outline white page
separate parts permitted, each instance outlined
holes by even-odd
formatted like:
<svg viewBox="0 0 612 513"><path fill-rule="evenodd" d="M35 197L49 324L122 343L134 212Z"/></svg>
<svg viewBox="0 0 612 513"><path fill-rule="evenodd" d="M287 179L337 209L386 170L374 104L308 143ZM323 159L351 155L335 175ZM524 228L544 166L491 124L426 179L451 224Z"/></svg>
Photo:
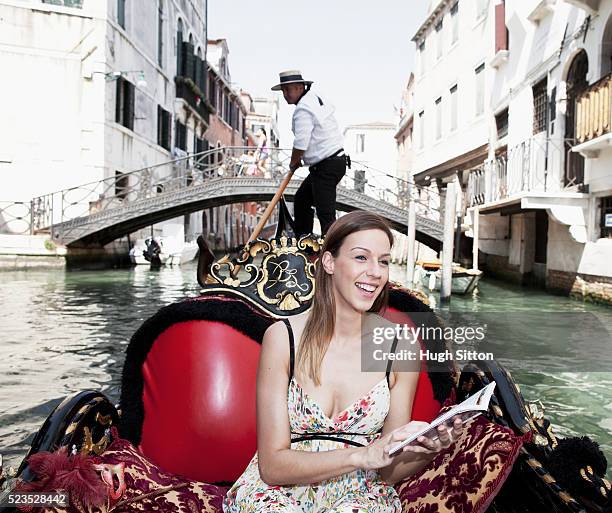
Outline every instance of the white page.
<svg viewBox="0 0 612 513"><path fill-rule="evenodd" d="M438 432L436 428L456 416L460 417L464 423L487 411L496 383L492 382L485 387L448 411L435 419L429 424L417 432L411 435L405 440L392 447L389 453L392 456L398 453L403 448L414 441L421 436L425 436L434 440L438 438Z"/></svg>

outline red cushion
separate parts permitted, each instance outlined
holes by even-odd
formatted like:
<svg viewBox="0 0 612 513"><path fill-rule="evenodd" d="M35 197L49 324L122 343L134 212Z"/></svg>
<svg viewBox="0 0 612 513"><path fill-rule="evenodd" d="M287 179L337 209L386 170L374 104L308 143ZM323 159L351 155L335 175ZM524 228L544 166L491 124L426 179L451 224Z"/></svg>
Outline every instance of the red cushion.
<svg viewBox="0 0 612 513"><path fill-rule="evenodd" d="M203 482L233 482L242 473L256 450L256 372L260 348L259 343L225 324L211 321L193 320L172 325L157 338L143 365L143 391L144 417L140 450L164 470ZM413 410L413 419L428 421L434 419L441 405L434 399L431 383L426 372L422 371L419 379ZM384 316L396 323L411 323L408 314L390 308Z"/></svg>
<svg viewBox="0 0 612 513"><path fill-rule="evenodd" d="M412 415L412 420L428 422L432 421L438 414L442 405L434 398L432 385L423 362L420 374L413 404ZM409 314L393 308L388 308L384 316L387 319L398 324L406 324L410 327L416 327L411 319Z"/></svg>
<svg viewBox="0 0 612 513"><path fill-rule="evenodd" d="M260 348L258 343L225 324L207 321L189 321L173 325L157 338L143 365L143 402L145 411L140 449L165 470L204 482L233 481L241 474L256 450L256 409L255 405L256 371Z"/></svg>

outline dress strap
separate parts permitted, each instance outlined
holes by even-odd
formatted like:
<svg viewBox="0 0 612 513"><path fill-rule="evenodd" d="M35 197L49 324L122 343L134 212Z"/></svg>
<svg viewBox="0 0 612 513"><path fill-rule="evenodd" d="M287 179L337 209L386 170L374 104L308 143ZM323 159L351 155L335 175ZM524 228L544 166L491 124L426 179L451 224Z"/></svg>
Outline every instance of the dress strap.
<svg viewBox="0 0 612 513"><path fill-rule="evenodd" d="M294 342L294 337L292 328L290 323L288 319L282 319L285 324L287 328L289 337L290 353L290 366L289 381L291 381L293 377L294 373L295 349Z"/></svg>
<svg viewBox="0 0 612 513"><path fill-rule="evenodd" d="M387 365L386 372L386 376L387 384L389 384L389 378L391 371L393 360L389 359ZM391 354L395 353L398 341L397 335L393 340L390 352Z"/></svg>

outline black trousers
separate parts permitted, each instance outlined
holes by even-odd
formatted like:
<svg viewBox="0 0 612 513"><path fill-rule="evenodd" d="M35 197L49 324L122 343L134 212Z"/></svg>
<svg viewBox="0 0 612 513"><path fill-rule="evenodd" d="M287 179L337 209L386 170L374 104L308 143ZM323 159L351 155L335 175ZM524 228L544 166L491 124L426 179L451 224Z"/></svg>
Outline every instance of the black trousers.
<svg viewBox="0 0 612 513"><path fill-rule="evenodd" d="M296 192L294 202L294 214L296 237L311 233L313 229L314 214L313 207L314 205L321 227L322 235L325 235L329 227L336 220L336 187L346 172L346 160L344 156L329 158L309 168L309 173Z"/></svg>

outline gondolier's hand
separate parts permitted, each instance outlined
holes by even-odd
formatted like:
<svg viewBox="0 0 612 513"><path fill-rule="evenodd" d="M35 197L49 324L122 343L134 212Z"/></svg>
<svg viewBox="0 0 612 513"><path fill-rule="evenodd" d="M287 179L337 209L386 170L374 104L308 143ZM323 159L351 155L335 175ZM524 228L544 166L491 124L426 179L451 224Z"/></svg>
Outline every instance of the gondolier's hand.
<svg viewBox="0 0 612 513"><path fill-rule="evenodd" d="M295 148L293 148L291 156L290 164L289 165L289 169L292 173L300 167L302 166L302 158L304 154L304 150L300 150Z"/></svg>

